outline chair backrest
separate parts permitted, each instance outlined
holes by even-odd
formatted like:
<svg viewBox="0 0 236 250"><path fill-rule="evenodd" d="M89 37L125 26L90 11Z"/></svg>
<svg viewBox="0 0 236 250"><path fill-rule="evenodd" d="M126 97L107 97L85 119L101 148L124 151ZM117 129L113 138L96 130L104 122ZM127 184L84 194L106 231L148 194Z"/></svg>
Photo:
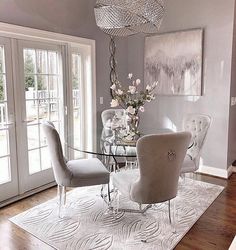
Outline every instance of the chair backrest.
<svg viewBox="0 0 236 250"><path fill-rule="evenodd" d="M174 133L155 135L148 135L139 139L137 143L137 155L140 177L132 186L130 196L133 201L144 204L151 204L165 201L174 198L177 194L180 171L191 137L191 133L187 132L177 132L179 133Z"/></svg>
<svg viewBox="0 0 236 250"><path fill-rule="evenodd" d="M67 167L65 159L63 155L63 151L62 149L60 137L54 126L52 122L47 121L43 123L42 124L43 130L45 134L47 141L50 154L50 156L53 168L54 175L56 180L57 184L62 185L63 185L64 180L69 178L71 177L71 173L69 169Z"/></svg>
<svg viewBox="0 0 236 250"><path fill-rule="evenodd" d="M122 120L123 118L123 122L125 122L124 119L125 111L122 109L106 109L108 110L104 110L101 115L103 126L105 128L109 129L109 126L112 121L112 119L113 119L115 115Z"/></svg>
<svg viewBox="0 0 236 250"><path fill-rule="evenodd" d="M112 137L113 135L112 129L111 127L113 121L114 123L114 119L116 116L116 118L115 122L120 123L120 126L126 127L126 122L125 111L122 109L106 109L108 110L104 110L101 115L103 125L103 129L101 138L103 139L105 138Z"/></svg>
<svg viewBox="0 0 236 250"><path fill-rule="evenodd" d="M210 126L211 122L211 117L206 115L200 114L189 114L184 118L183 125L185 131L187 131L191 132L192 136L193 145L189 150L188 148L187 154L191 156L192 160L194 161L197 168L199 167L200 155L200 153L204 144L208 130Z"/></svg>

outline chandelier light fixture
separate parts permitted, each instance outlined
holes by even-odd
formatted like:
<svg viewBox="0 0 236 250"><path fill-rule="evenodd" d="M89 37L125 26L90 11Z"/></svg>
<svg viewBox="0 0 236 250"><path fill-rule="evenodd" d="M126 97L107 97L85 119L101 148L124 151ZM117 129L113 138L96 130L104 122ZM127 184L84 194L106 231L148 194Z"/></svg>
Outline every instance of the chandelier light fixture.
<svg viewBox="0 0 236 250"><path fill-rule="evenodd" d="M115 59L116 47L114 37L123 37L128 36L139 33L155 33L159 30L164 14L164 0L97 0L94 9L95 17L97 26L104 32L111 37L109 48L111 54L109 63L111 68L110 75L110 79L111 85L115 83L117 79L116 67L117 63ZM111 93L112 96L112 90Z"/></svg>
<svg viewBox="0 0 236 250"><path fill-rule="evenodd" d="M155 33L159 30L164 14L164 5L163 0L97 0L94 10L97 25L106 33L113 36L127 36L138 33Z"/></svg>

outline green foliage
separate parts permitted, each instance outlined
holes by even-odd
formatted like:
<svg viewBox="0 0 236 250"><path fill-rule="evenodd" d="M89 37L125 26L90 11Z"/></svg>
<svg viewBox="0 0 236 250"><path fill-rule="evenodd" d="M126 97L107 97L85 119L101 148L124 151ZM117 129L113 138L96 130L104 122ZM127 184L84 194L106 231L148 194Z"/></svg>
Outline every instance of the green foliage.
<svg viewBox="0 0 236 250"><path fill-rule="evenodd" d="M25 90L27 90L31 87L36 88L35 77L34 75L33 75L35 71L34 68L35 67L34 64L33 59L30 55L26 53L24 64L24 71L26 75L25 80ZM4 76L0 75L0 101L3 101L4 99L4 84L3 77ZM37 78L37 84L38 90L42 90L46 89L44 85L43 84L43 80L42 76L39 75ZM2 69L3 67L2 62L0 62L0 70L2 73ZM40 73L39 71L38 73Z"/></svg>
<svg viewBox="0 0 236 250"><path fill-rule="evenodd" d="M4 94L3 83L3 79L4 78L0 77L0 101L3 101L4 99Z"/></svg>
<svg viewBox="0 0 236 250"><path fill-rule="evenodd" d="M72 83L73 89L78 89L79 87L79 80L77 76L76 76L74 72L72 75Z"/></svg>
<svg viewBox="0 0 236 250"><path fill-rule="evenodd" d="M26 74L33 74L34 72L34 64L32 58L29 54L26 53L24 65L24 70ZM30 86L31 87L35 87L35 79L33 75L27 75L25 79L25 89L28 90Z"/></svg>
<svg viewBox="0 0 236 250"><path fill-rule="evenodd" d="M30 86L31 87L36 88L36 84L35 77L33 74L35 74L35 68L34 64L33 59L30 55L26 53L24 63L24 71L26 75L25 80L25 89L28 90ZM46 89L43 85L43 80L42 76L38 75L37 78L37 86L38 90L42 90ZM39 69L38 68L37 73L41 73Z"/></svg>

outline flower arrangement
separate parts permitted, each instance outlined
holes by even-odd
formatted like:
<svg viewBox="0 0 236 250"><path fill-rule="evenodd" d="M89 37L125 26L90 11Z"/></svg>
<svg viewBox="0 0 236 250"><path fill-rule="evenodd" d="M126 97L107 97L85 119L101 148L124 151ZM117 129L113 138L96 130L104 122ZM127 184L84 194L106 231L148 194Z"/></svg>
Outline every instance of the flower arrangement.
<svg viewBox="0 0 236 250"><path fill-rule="evenodd" d="M130 82L128 88L124 88L120 82L116 81L111 87L113 98L111 102L111 107L115 107L119 106L126 110L128 117L127 121L128 125L128 129L126 134L124 137L126 140L131 141L136 139L140 136L140 132L138 131L139 119L139 111L144 112L145 110L144 106L146 102L150 102L155 99L154 90L159 82L155 82L151 85L147 85L145 89L140 91L138 89L141 83L141 79L133 79L133 74L129 72L128 77Z"/></svg>

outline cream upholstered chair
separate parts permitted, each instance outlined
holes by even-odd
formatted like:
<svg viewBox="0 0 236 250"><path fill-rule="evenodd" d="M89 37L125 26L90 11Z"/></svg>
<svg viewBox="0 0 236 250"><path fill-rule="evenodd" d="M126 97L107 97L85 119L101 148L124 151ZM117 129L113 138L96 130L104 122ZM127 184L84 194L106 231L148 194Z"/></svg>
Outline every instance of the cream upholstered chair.
<svg viewBox="0 0 236 250"><path fill-rule="evenodd" d="M119 205L114 210L122 210L132 212L139 212L143 213L154 204L169 201L169 218L171 223L170 206L170 200L176 197L178 188L178 182L181 168L191 137L191 133L187 132L177 132L179 133L174 133L154 135L148 135L139 139L137 143L137 156L139 169L127 170L112 174L113 185L120 193L126 196L131 200L139 204L140 206L139 210L128 209L128 210L120 208ZM144 209L140 209L142 204L148 204ZM113 199L116 201L120 199Z"/></svg>
<svg viewBox="0 0 236 250"><path fill-rule="evenodd" d="M206 115L198 114L189 114L184 118L183 125L185 131L187 131L191 132L192 136L192 140L191 140L193 144L188 150L181 169L181 174L190 173L192 173L199 169L199 165L201 152L206 138L207 133L211 123L211 117Z"/></svg>
<svg viewBox="0 0 236 250"><path fill-rule="evenodd" d="M102 152L113 154L118 150L120 149L113 145L115 140L117 136L118 138L120 134L115 133L118 131L120 133L121 129L125 129L127 124L126 123L126 117L125 110L123 109L107 109L102 112L101 116L103 127L102 133L101 136L100 145ZM103 160L107 166L108 165L112 170L112 167L115 171L116 165L118 168L118 161L122 161L122 158L118 159L114 157L104 157ZM114 126L117 126L117 131L115 131L116 127ZM122 150L123 152L123 147Z"/></svg>
<svg viewBox="0 0 236 250"><path fill-rule="evenodd" d="M67 161L63 155L63 152L59 135L54 126L52 122L44 122L42 125L48 144L55 179L58 185L59 205L59 217L62 203L63 201L65 205L66 195L66 187L79 187L97 185L104 184L108 184L108 190L109 188L109 179L110 175L109 172L102 163L101 161L96 158L89 159L85 159L73 160Z"/></svg>
<svg viewBox="0 0 236 250"><path fill-rule="evenodd" d="M101 116L103 127L102 135L102 139L106 139L113 136L113 131L112 126L116 125L124 128L126 125L125 111L122 109L107 109L102 112Z"/></svg>

